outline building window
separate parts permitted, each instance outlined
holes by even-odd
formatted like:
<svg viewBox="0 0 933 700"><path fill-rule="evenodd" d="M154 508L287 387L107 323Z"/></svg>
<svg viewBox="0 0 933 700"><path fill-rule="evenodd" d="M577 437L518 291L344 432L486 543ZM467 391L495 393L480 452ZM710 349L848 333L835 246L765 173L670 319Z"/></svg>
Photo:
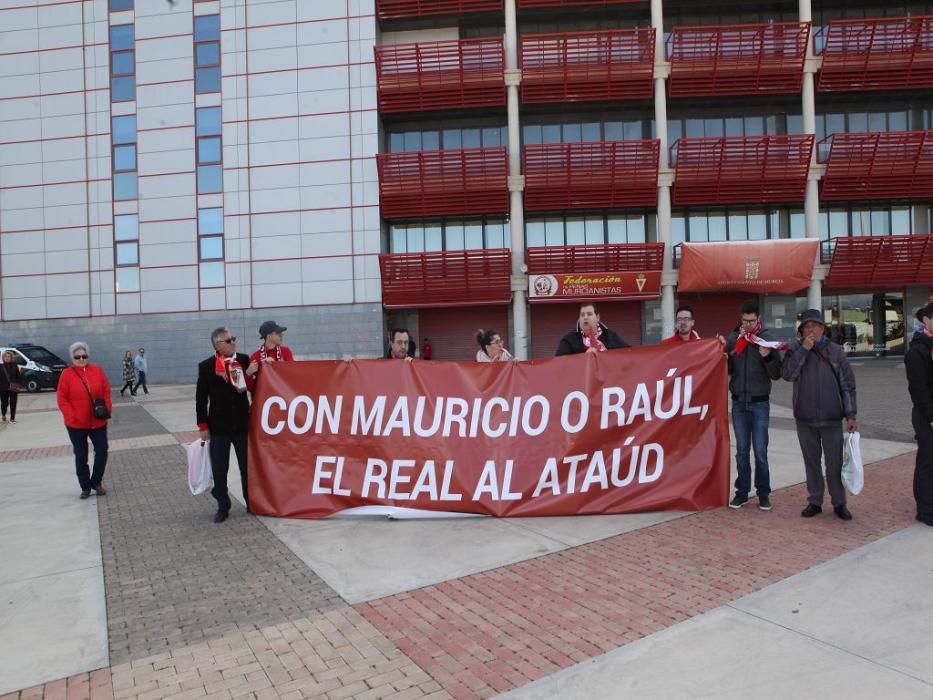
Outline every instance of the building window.
<svg viewBox="0 0 933 700"><path fill-rule="evenodd" d="M140 292L139 267L125 267L116 269L116 293L136 292Z"/></svg>
<svg viewBox="0 0 933 700"><path fill-rule="evenodd" d="M135 57L134 26L130 24L113 26L110 28L111 88L111 102L131 101L136 99Z"/></svg>
<svg viewBox="0 0 933 700"><path fill-rule="evenodd" d="M224 286L225 280L224 266L223 261L225 256L223 232L223 211L220 207L198 210L199 258L199 266L200 284L202 288Z"/></svg>
<svg viewBox="0 0 933 700"><path fill-rule="evenodd" d="M109 9L111 12L120 11L130 10L134 9L134 0L109 0Z"/></svg>
<svg viewBox="0 0 933 700"><path fill-rule="evenodd" d="M644 243L646 239L646 216L642 214L626 215L562 217L549 217L541 219L529 219L526 223L526 243L528 247L580 245L589 244Z"/></svg>
<svg viewBox="0 0 933 700"><path fill-rule="evenodd" d="M220 58L220 20L219 15L207 15L194 17L194 52L195 74L195 92L199 94L219 92L221 85Z"/></svg>
<svg viewBox="0 0 933 700"><path fill-rule="evenodd" d="M506 248L510 247L509 231L507 222L497 219L478 219L476 220L445 220L437 222L423 222L393 225L390 230L390 245L392 253L415 253L419 252Z"/></svg>
<svg viewBox="0 0 933 700"><path fill-rule="evenodd" d="M717 211L692 211L673 214L672 223L672 244L676 245L685 242L736 241L775 239L780 237L780 217L777 211L732 209ZM794 217L791 213L791 227L795 226Z"/></svg>
<svg viewBox="0 0 933 700"><path fill-rule="evenodd" d="M207 263L200 263L199 269L200 281L201 288L220 287L224 287L224 264L221 262L211 262Z"/></svg>
<svg viewBox="0 0 933 700"><path fill-rule="evenodd" d="M196 136L222 135L221 111L220 107L205 107L196 109Z"/></svg>

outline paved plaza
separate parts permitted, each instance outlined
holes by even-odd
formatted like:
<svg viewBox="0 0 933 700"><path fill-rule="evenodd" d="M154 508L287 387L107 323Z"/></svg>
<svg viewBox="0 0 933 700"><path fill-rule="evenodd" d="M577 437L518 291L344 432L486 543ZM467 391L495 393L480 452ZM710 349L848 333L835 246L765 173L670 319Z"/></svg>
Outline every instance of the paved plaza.
<svg viewBox="0 0 933 700"><path fill-rule="evenodd" d="M148 396L114 397L106 496L79 501L70 446L51 392L21 396L18 424L0 427L0 699L339 698L610 698L927 698L933 697L933 529L914 522L912 483L914 450L903 364L898 360L855 360L866 471L865 491L848 502L855 518L846 524L827 510L810 521L798 515L806 501L803 468L791 417L789 383L776 384L771 423L772 512L759 511L754 499L740 510L553 518L404 520L352 517L307 521L252 517L236 503L226 524L213 525L214 500L188 492L184 444L195 438L193 386L154 386Z"/></svg>

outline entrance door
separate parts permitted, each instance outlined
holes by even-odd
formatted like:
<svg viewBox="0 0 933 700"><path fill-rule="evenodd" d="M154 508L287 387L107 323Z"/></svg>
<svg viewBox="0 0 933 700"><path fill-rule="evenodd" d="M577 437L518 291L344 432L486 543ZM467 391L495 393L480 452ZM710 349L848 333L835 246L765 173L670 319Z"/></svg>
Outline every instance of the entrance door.
<svg viewBox="0 0 933 700"><path fill-rule="evenodd" d="M843 343L847 352L862 354L880 354L903 355L905 348L905 326L903 293L897 292L880 292L873 294L842 295L823 298L827 319L831 319L831 325L828 331L832 340ZM907 331L912 326L908 322Z"/></svg>

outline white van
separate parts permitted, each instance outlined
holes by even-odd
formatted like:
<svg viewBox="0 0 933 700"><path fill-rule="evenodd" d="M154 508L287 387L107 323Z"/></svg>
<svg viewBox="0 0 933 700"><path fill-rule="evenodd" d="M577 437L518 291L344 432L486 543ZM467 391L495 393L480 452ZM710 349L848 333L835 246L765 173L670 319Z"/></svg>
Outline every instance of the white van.
<svg viewBox="0 0 933 700"><path fill-rule="evenodd" d="M28 391L33 393L45 388L56 389L59 378L66 365L60 358L41 346L29 344L20 344L13 346L0 346L0 359L6 351L13 354L14 362L20 366L21 374L21 386Z"/></svg>

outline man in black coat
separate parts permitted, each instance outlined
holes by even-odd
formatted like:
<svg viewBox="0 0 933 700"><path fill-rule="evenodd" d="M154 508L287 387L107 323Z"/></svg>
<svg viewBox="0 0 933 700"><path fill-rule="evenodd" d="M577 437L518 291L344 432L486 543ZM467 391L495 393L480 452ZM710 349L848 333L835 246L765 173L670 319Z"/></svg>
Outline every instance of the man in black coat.
<svg viewBox="0 0 933 700"><path fill-rule="evenodd" d="M586 302L581 305L576 329L565 334L561 340L555 354L558 356L594 352L631 347L619 335L601 323L599 314L596 305L590 302Z"/></svg>
<svg viewBox="0 0 933 700"><path fill-rule="evenodd" d="M913 483L913 487L917 510L916 519L933 527L933 303L929 303L916 312L916 317L922 324L922 329L914 333L909 349L904 357L909 391L913 404L912 421L918 444Z"/></svg>
<svg viewBox="0 0 933 700"><path fill-rule="evenodd" d="M243 497L249 510L247 484L247 453L249 410L250 406L247 392L252 390L253 381L258 370L258 363L252 362L246 354L236 352L236 339L226 327L219 327L212 332L211 341L216 353L199 364L196 391L196 413L201 439L209 442L209 448L214 486L211 492L218 504L218 510L214 518L214 523L220 523L227 519L231 505L227 484L231 445L235 451L240 472Z"/></svg>

